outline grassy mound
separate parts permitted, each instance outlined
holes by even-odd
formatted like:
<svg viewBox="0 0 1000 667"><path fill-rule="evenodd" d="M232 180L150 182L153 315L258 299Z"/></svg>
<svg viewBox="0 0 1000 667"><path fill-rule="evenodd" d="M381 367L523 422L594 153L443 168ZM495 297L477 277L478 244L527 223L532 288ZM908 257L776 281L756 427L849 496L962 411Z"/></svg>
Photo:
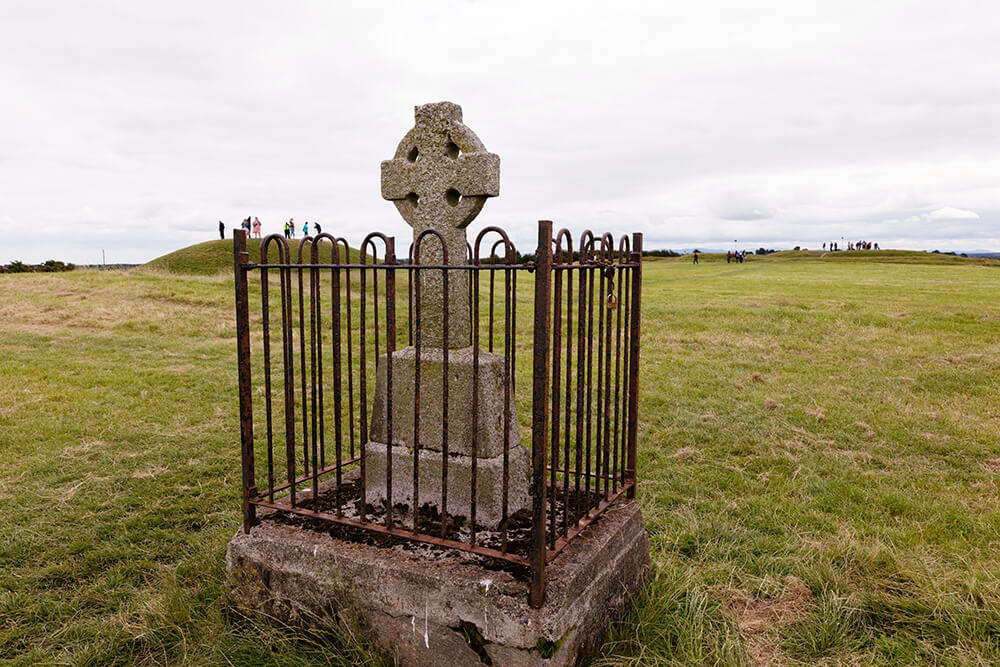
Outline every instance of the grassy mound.
<svg viewBox="0 0 1000 667"><path fill-rule="evenodd" d="M143 265L139 268L153 271L187 275L213 275L223 272L231 272L233 267L233 240L227 239L209 241L183 248L157 258ZM260 239L248 239L247 246L251 262L260 262ZM320 247L320 261L326 263L331 261L331 248L327 242ZM299 238L289 242L293 263L297 262ZM279 262L277 245L272 245L269 251L271 262ZM351 248L350 255L351 263L359 261L359 252ZM303 253L309 253L308 247Z"/></svg>

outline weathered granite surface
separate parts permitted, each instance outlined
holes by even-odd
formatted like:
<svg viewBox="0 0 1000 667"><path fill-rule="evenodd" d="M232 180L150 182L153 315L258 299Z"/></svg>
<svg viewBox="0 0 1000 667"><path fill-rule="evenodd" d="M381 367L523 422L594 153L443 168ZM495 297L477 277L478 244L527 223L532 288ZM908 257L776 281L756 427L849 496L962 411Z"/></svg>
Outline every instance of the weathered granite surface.
<svg viewBox="0 0 1000 667"><path fill-rule="evenodd" d="M505 390L503 378L505 360L503 356L480 350L478 364L477 456L491 459L502 454L504 447L504 426ZM473 456L473 347L468 347L448 353L448 454ZM443 445L443 354L439 348L421 350L419 398L420 402L419 443L421 448L441 452ZM410 347L393 353L392 422L392 441L412 448L414 444L414 412L416 353L414 348ZM386 384L387 354L379 359L373 402L370 439L382 443L389 443L386 404L387 393ZM509 447L520 447L520 433L514 408L513 389L511 385L510 406L511 416L507 431Z"/></svg>
<svg viewBox="0 0 1000 667"><path fill-rule="evenodd" d="M481 210L487 198L499 195L500 157L487 151L477 135L463 123L462 108L450 101L416 106L415 125L401 140L392 159L381 163L381 189L383 198L392 201L401 215L413 229L414 241L426 230L435 230L441 240L429 235L424 238L414 259L425 265L443 265L442 240L447 250L447 265L463 265L469 262L465 229ZM442 314L446 303L449 309L448 346L452 349L468 346L471 341L469 309L469 277L466 271L448 271L448 299L444 298L443 271L426 270L420 274L422 334L426 345L441 345L443 330Z"/></svg>

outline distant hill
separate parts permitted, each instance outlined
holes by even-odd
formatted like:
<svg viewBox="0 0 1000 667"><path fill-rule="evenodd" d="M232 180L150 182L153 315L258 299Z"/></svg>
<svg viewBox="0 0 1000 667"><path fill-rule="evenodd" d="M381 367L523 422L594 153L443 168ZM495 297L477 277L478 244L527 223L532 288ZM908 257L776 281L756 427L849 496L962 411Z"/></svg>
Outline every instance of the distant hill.
<svg viewBox="0 0 1000 667"><path fill-rule="evenodd" d="M137 268L139 269L191 275L214 275L221 272L231 272L233 268L233 240L227 239L205 242L180 249L157 258ZM251 262L260 262L260 240L248 238L247 247ZM331 252L329 243L324 243L320 250L320 261L326 263L331 262ZM292 263L297 263L298 238L289 242L292 255ZM272 245L269 251L269 260L273 263L279 262L277 246ZM350 261L355 264L359 259L358 250L350 249Z"/></svg>

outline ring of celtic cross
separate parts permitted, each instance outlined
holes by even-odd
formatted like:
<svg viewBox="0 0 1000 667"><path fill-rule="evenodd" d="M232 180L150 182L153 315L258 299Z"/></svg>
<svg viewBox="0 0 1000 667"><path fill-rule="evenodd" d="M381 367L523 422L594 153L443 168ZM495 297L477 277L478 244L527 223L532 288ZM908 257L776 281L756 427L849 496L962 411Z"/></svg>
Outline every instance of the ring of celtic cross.
<svg viewBox="0 0 1000 667"><path fill-rule="evenodd" d="M392 159L381 162L381 186L383 198L392 201L403 218L416 231L431 228L464 228L478 215L487 198L499 195L499 157L487 151L478 136L462 122L462 109L451 101L418 106L415 110L415 124L401 140Z"/></svg>

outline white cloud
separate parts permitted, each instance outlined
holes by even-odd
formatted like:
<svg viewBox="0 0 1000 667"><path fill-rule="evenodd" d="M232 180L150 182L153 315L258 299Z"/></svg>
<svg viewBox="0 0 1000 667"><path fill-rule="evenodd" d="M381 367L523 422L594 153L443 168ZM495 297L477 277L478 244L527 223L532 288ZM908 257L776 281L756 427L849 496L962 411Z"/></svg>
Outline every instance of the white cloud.
<svg viewBox="0 0 1000 667"><path fill-rule="evenodd" d="M928 214L929 219L934 220L977 220L981 217L974 211L949 207L945 207L934 210Z"/></svg>

